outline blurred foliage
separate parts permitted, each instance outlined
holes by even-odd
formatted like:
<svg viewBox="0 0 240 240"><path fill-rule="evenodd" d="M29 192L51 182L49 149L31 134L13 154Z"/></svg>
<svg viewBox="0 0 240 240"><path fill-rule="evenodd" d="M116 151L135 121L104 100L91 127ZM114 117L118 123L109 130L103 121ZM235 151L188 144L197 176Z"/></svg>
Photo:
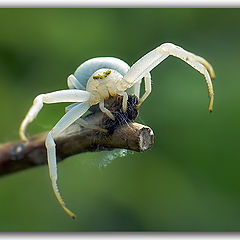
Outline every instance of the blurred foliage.
<svg viewBox="0 0 240 240"><path fill-rule="evenodd" d="M67 206L78 215L75 221L69 218L60 207L55 198L51 188L47 166L39 167L0 178L1 195L0 200L0 231L240 231L240 175L239 130L240 112L238 105L240 101L239 60L239 51L240 33L238 29L240 10L236 9L0 9L0 105L2 109L0 143L18 140L18 128L34 98L38 94L66 88L66 78L85 60L98 56L113 56L124 60L131 65L143 55L164 42L172 42L207 59L213 65L217 77L214 84L216 94L213 114L208 113L208 97L204 77L179 59L170 57L152 71L153 91L142 107L138 121L147 124L155 131L155 143L152 150L142 153L135 153L115 160L106 168L100 169L92 163L101 157L101 153L89 153L71 157L58 165L59 186ZM47 105L28 129L28 135L48 130L63 116L65 104Z"/></svg>

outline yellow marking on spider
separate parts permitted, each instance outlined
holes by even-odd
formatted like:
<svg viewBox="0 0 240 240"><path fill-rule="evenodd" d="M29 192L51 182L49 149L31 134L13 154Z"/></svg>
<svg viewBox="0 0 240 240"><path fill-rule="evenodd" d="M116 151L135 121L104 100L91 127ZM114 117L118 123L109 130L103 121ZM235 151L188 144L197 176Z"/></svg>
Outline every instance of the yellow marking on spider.
<svg viewBox="0 0 240 240"><path fill-rule="evenodd" d="M103 72L105 79L109 74L110 76L111 70L108 70L105 72Z"/></svg>
<svg viewBox="0 0 240 240"><path fill-rule="evenodd" d="M94 80L105 79L109 74L110 76L111 70L107 70L106 72L103 72L103 75L99 74L98 75L94 75L93 78Z"/></svg>
<svg viewBox="0 0 240 240"><path fill-rule="evenodd" d="M93 78L95 80L103 79L104 77L102 75L98 74L99 75L94 75Z"/></svg>

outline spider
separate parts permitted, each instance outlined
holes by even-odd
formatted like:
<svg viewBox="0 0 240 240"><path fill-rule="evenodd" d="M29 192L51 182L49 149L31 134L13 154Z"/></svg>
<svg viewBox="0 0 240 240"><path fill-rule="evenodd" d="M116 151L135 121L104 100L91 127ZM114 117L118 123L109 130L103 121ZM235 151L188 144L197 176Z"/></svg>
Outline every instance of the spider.
<svg viewBox="0 0 240 240"><path fill-rule="evenodd" d="M122 109L124 113L127 109L128 91L139 97L141 83L144 78L145 92L139 99L138 109L151 92L151 78L150 71L164 60L171 55L181 59L205 76L208 89L210 101L209 106L209 110L211 113L213 106L214 93L213 91L212 80L215 76L213 68L205 59L185 50L182 48L171 43L164 43L145 55L130 67L128 64L121 60L113 57L99 57L88 60L79 66L75 72L68 77L67 82L69 89L39 95L34 99L33 104L22 122L19 131L21 139L27 141L25 134L26 126L36 118L44 103L49 104L63 102L73 102L66 109L66 113L49 132L45 141L47 152L49 172L53 190L58 201L68 215L74 218L75 216L65 205L57 186L57 172L56 151L54 139L65 129L76 121L83 127L93 128L105 132L107 131L99 127L91 125L86 121L80 118L84 113L88 111L91 106L98 104L100 110L113 120L115 119L113 114L104 106L104 101L113 96L120 95L123 97L122 104Z"/></svg>

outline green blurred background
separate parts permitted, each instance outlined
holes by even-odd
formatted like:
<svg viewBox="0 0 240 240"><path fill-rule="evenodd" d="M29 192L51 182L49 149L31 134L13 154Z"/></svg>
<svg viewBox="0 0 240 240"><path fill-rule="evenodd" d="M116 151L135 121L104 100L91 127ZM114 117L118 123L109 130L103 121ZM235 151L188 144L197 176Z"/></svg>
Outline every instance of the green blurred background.
<svg viewBox="0 0 240 240"><path fill-rule="evenodd" d="M122 59L131 65L150 50L165 42L172 42L207 59L214 67L217 77L214 83L215 93L215 104L213 114L208 113L208 96L204 77L181 60L170 57L152 71L153 87L152 93L142 106L138 121L151 127L155 134L155 143L152 149L143 153L135 153L115 160L106 168L100 169L93 163L102 157L102 153L88 153L75 156L60 163L58 168L60 189L67 205L77 216L75 221L69 218L58 204L52 191L47 166L38 167L0 178L0 231L240 231L240 153L239 148L240 136L240 112L239 108L240 96L239 66L240 34L240 9L0 9L0 88L1 126L0 143L18 140L18 128L33 100L36 95L66 88L66 78L85 60L98 56L113 56ZM48 130L57 122L64 113L65 104L47 105L28 129L29 135Z"/></svg>

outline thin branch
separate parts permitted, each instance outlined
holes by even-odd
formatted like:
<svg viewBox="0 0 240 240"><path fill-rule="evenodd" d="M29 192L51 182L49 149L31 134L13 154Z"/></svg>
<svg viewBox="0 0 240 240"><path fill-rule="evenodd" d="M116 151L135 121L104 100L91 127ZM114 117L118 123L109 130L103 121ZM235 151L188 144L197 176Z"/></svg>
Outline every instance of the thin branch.
<svg viewBox="0 0 240 240"><path fill-rule="evenodd" d="M87 115L85 119L88 123L97 125L108 130L108 134L96 130L82 127L76 123L67 128L59 137L55 139L57 151L57 160L60 161L70 156L80 153L94 151L111 150L117 148L122 148L139 152L145 151L151 148L153 144L153 131L148 127L138 123L134 123L133 121L137 116L136 104L137 104L135 97L129 97L127 112L123 113L121 109L121 97L116 98L111 102L109 102L108 108L114 113L116 120L112 121L101 112L95 109L92 114ZM33 136L26 141L27 142L21 141L5 144L0 146L0 175L4 175L43 164L47 164L47 158L46 149L44 144L47 132Z"/></svg>

